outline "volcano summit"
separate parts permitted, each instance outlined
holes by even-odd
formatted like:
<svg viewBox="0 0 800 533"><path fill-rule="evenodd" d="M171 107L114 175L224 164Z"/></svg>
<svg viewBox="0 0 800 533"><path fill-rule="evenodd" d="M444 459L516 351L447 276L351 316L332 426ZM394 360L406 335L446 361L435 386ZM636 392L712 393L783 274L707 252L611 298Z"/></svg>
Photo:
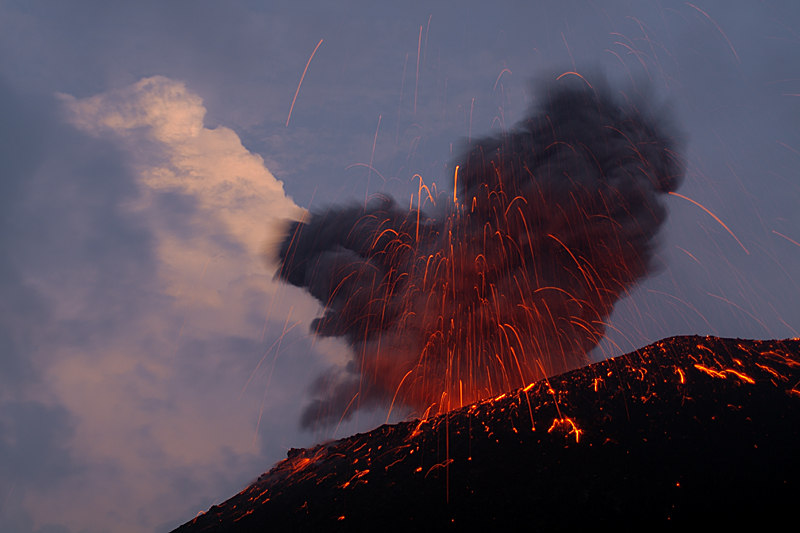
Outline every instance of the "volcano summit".
<svg viewBox="0 0 800 533"><path fill-rule="evenodd" d="M307 407L300 421L305 428L349 418L358 409L381 404L391 408L401 405L416 416L447 411L589 363L586 354L601 340L614 305L634 284L652 272L656 236L666 218L665 196L679 187L684 175L680 144L664 108L658 109L650 95L635 91L615 93L602 79L590 82L576 72L568 72L536 87L529 115L503 134L469 141L452 168L453 192L438 194L418 177L419 186L407 209L384 197L359 205L329 207L314 214L310 220L293 223L279 252L279 278L306 289L326 307L311 329L317 335L343 337L353 348L348 366L320 376L314 387L316 398Z"/></svg>
<svg viewBox="0 0 800 533"><path fill-rule="evenodd" d="M574 531L576 527L605 525L625 529L682 524L714 526L773 525L782 527L795 517L800 488L800 340L751 341L702 337L673 337L619 357L534 383L530 386L427 419L405 422L303 450L295 450L247 489L176 530L181 533L238 533L256 531L372 531L492 530L523 526L525 530Z"/></svg>

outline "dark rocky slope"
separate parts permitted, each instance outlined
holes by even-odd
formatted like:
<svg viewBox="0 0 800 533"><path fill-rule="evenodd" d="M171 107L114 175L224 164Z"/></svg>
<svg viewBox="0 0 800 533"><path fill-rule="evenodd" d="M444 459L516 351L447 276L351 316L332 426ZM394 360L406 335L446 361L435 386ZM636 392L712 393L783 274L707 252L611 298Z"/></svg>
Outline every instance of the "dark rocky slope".
<svg viewBox="0 0 800 533"><path fill-rule="evenodd" d="M768 525L795 518L800 497L800 340L754 341L698 337L668 338L632 353L586 367L423 421L404 422L308 449L295 450L247 489L177 529L180 533L274 531L498 530L502 527L522 527L526 530L573 530L577 527L603 525L626 529L683 523L714 526Z"/></svg>

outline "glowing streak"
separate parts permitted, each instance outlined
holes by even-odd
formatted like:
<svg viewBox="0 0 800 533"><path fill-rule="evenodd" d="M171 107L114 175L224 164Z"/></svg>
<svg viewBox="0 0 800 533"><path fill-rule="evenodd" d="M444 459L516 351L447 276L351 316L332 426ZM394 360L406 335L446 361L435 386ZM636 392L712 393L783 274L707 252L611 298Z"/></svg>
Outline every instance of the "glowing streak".
<svg viewBox="0 0 800 533"><path fill-rule="evenodd" d="M272 349L282 341L284 335L290 331L295 327L303 321L298 321L287 329L284 325L284 331L281 336L277 338L266 352L248 379L240 395L237 399L238 402L246 390L250 382L266 358L266 357L272 350ZM287 326L289 317L287 315ZM275 362L273 362L273 370L274 368ZM289 314L291 314L292 307ZM270 380L271 378L272 372L270 375Z"/></svg>
<svg viewBox="0 0 800 533"><path fill-rule="evenodd" d="M580 442L579 441L580 435L583 431L578 428L575 424L573 420L567 417L568 418L562 418L554 419L553 423L547 433L551 433L554 429L560 429L563 427L568 426L571 428L567 435L574 434L576 439L576 443Z"/></svg>
<svg viewBox="0 0 800 533"><path fill-rule="evenodd" d="M649 288L647 292L661 295L672 299L687 307L699 315L705 322L709 327L713 329L710 323L702 313L688 302L685 301L673 295L664 292L651 290Z"/></svg>
<svg viewBox="0 0 800 533"><path fill-rule="evenodd" d="M650 37L645 30L646 27L649 30L655 35L650 28L639 20L634 17L626 17L634 20L639 26L642 32L645 36L645 40L650 44L652 54L654 58L654 62L659 69L660 72L663 78L664 76L664 72L658 59L656 51L655 52L654 41ZM662 44L656 43L662 49L670 55Z"/></svg>
<svg viewBox="0 0 800 533"><path fill-rule="evenodd" d="M517 365L520 379L524 385L525 378L518 358L514 349L510 345L507 334L505 332L505 328L507 327L511 329L517 339L518 345L522 351L523 360L524 358L525 360L524 345L516 329L510 324L502 324L501 328L503 332L506 337L506 341L511 352Z"/></svg>
<svg viewBox="0 0 800 533"><path fill-rule="evenodd" d="M732 369L726 369L721 371L717 371L709 368L703 365L695 364L694 366L700 370L714 377L723 379L727 378L726 374L729 373L733 374L740 379L750 384L754 384L755 380L749 376L743 373L736 371Z"/></svg>
<svg viewBox="0 0 800 533"><path fill-rule="evenodd" d="M652 82L652 78L651 78L645 62L641 59L640 55L645 55L641 52L636 50L624 43L619 42L615 42L615 44L622 46L629 49L629 53L635 55L642 65L648 75L648 77Z"/></svg>
<svg viewBox="0 0 800 533"><path fill-rule="evenodd" d="M456 165L454 175L454 182L453 199L454 203L457 203L457 181L458 175L459 165Z"/></svg>
<svg viewBox="0 0 800 533"><path fill-rule="evenodd" d="M685 253L695 261L702 266L702 264L690 253L686 250L680 247L681 246L676 246L676 248L677 248Z"/></svg>
<svg viewBox="0 0 800 533"><path fill-rule="evenodd" d="M623 66L627 69L632 85L635 90L635 84L631 73L630 70L622 59L616 52L612 50L607 49L604 51L612 54L615 55Z"/></svg>
<svg viewBox="0 0 800 533"><path fill-rule="evenodd" d="M397 238L399 238L399 233L391 228L387 228L377 235L373 242L372 247L374 248L379 240L385 235L388 234L392 234Z"/></svg>
<svg viewBox="0 0 800 533"><path fill-rule="evenodd" d="M436 464L433 465L428 471L425 475L426 478L433 470L446 467L455 460L447 458L444 462Z"/></svg>
<svg viewBox="0 0 800 533"><path fill-rule="evenodd" d="M574 261L576 265L583 274L587 282L589 282L590 278L581 266L579 262L575 256L569 248L560 240L552 234L548 234L548 237L552 238L557 242L567 251Z"/></svg>
<svg viewBox="0 0 800 533"><path fill-rule="evenodd" d="M424 183L421 175L415 174L412 178L416 177L419 178L418 202L417 213L416 233L415 238L415 242L419 242L419 227L420 223L421 201L421 194L423 189L427 190L428 195L428 199L435 203L433 196L431 194L430 190ZM412 202L413 200L413 194L412 196Z"/></svg>
<svg viewBox="0 0 800 533"><path fill-rule="evenodd" d="M0 507L0 515L2 512L5 508L11 495L12 494L15 487L15 484L13 484L11 489L10 489L9 493L6 498L2 507Z"/></svg>
<svg viewBox="0 0 800 533"><path fill-rule="evenodd" d="M508 69L506 68L499 74L495 85L493 90L496 90L496 88L502 75L505 72L509 72L507 73L512 74L512 72Z"/></svg>
<svg viewBox="0 0 800 533"><path fill-rule="evenodd" d="M399 136L400 120L402 104L402 100L404 87L404 82L408 57L408 53L405 60L403 74L401 83L400 100L398 106L398 117L397 122L396 141L396 145L400 137Z"/></svg>
<svg viewBox="0 0 800 533"><path fill-rule="evenodd" d="M373 166L374 154L379 130L382 117L382 115L379 115L379 120L377 125L373 143L372 152L369 167L368 179L367 186L365 194L365 207L366 209L367 200L369 192L369 188L371 177L371 173Z"/></svg>
<svg viewBox="0 0 800 533"><path fill-rule="evenodd" d="M572 74L579 77L581 79L586 82L586 86L587 84L591 89L595 89L592 86L592 84L585 80L587 79L585 78L576 72L571 70L572 71L566 72L557 78L555 80L559 80L568 74Z"/></svg>
<svg viewBox="0 0 800 533"><path fill-rule="evenodd" d="M589 338L590 338L594 335L596 335L596 332L588 326L583 323L585 321L582 321L576 318L577 319L570 320L570 323L577 326L582 328L583 329L589 334ZM576 301L577 303L577 300L573 300Z"/></svg>
<svg viewBox="0 0 800 533"><path fill-rule="evenodd" d="M562 420L564 418L562 413L561 413L556 394L551 385L541 362L539 359L535 359L545 377L545 381L548 387L548 392L553 396L554 404L559 416Z"/></svg>
<svg viewBox="0 0 800 533"><path fill-rule="evenodd" d="M504 215L504 219L508 220L508 213L510 209L514 206L514 204L517 200L521 200L523 202L527 205L528 203L526 199L522 196L516 196L508 205L508 206L505 211ZM522 211L519 207L518 209L524 219L524 215L522 215Z"/></svg>
<svg viewBox="0 0 800 533"><path fill-rule="evenodd" d="M416 76L415 91L414 112L412 113L416 114L417 100L417 94L419 77L419 73L420 53L421 46L422 26L420 26L420 30L418 44L418 52L417 59Z"/></svg>
<svg viewBox="0 0 800 533"><path fill-rule="evenodd" d="M715 215L709 210L698 202L680 194L670 191L668 194L676 196L686 200L694 204L702 209L715 219L719 224L723 226L749 256L749 252L730 229Z"/></svg>
<svg viewBox="0 0 800 533"><path fill-rule="evenodd" d="M777 143L781 145L798 155L800 155L800 152L792 148L784 143L780 141L776 141Z"/></svg>
<svg viewBox="0 0 800 533"><path fill-rule="evenodd" d="M386 423L388 424L389 420L397 395L399 392L402 385L405 380L413 371L413 369L407 372L400 382L396 390L395 394L391 403L389 411L387 414Z"/></svg>
<svg viewBox="0 0 800 533"><path fill-rule="evenodd" d="M424 68L426 64L426 60L427 44L430 25L432 18L432 13L429 17L425 34L426 36L425 42L423 50L423 68Z"/></svg>
<svg viewBox="0 0 800 533"><path fill-rule="evenodd" d="M731 373L735 375L742 380L750 384L755 384L755 380L749 376L745 374L731 369L728 369L722 372Z"/></svg>
<svg viewBox="0 0 800 533"><path fill-rule="evenodd" d="M267 393L271 380L280 350L280 346L284 337L288 330L287 329L288 324L293 307L293 305L289 311L283 331L278 340L278 346L276 350L276 353L265 390L261 408L256 428L254 434L253 446L255 446L261 419L262 419L264 406L266 401ZM292 326L293 327L300 323L300 321Z"/></svg>
<svg viewBox="0 0 800 533"><path fill-rule="evenodd" d="M576 69L574 60L565 37L563 33L561 33L562 39L563 39L567 50L569 55L574 69Z"/></svg>
<svg viewBox="0 0 800 533"><path fill-rule="evenodd" d="M474 99L473 97L471 104L470 117L469 130L468 139L468 143L471 142L471 135L472 123L474 107Z"/></svg>
<svg viewBox="0 0 800 533"><path fill-rule="evenodd" d="M295 103L301 86L305 75L310 64L316 52L324 40L321 39L312 53L309 59L302 75L295 94L291 105L289 114L287 118L286 127L288 126Z"/></svg>
<svg viewBox="0 0 800 533"><path fill-rule="evenodd" d="M205 265L197 284L194 289L189 305L186 312L176 345L170 364L170 370L178 351L179 345L188 317L190 311L196 296L197 291L206 271L209 264L212 259L215 259L222 254L218 254L217 256L208 259Z"/></svg>
<svg viewBox="0 0 800 533"><path fill-rule="evenodd" d="M347 412L350 408L355 400L359 395L358 391L356 393L350 401L348 405L344 411L340 419L336 429L333 434L333 438L335 439L335 436L342 422L345 418L345 416Z"/></svg>
<svg viewBox="0 0 800 533"><path fill-rule="evenodd" d="M778 379L785 379L773 369L767 366L762 365L757 363L755 363L755 365L763 370L768 372Z"/></svg>
<svg viewBox="0 0 800 533"><path fill-rule="evenodd" d="M773 230L772 232L777 235L786 239L794 244L798 246L800 246L800 243L784 235Z"/></svg>
<svg viewBox="0 0 800 533"><path fill-rule="evenodd" d="M695 368L704 372L713 377L724 379L727 377L722 373L717 371L700 364L694 364Z"/></svg>
<svg viewBox="0 0 800 533"><path fill-rule="evenodd" d="M707 292L709 296L716 298L726 303L735 307L748 315L756 321L772 336L772 333L764 322L757 318L756 316L742 308L742 307L727 299Z"/></svg>
<svg viewBox="0 0 800 533"><path fill-rule="evenodd" d="M531 424L531 430L536 431L534 419L532 409L532 407L528 393L528 392L535 384L535 382L522 389L525 394L528 405Z"/></svg>
<svg viewBox="0 0 800 533"><path fill-rule="evenodd" d="M733 52L739 63L741 63L739 57L727 36L710 16L702 10L696 6L688 2L685 4L697 10L707 17L716 27L725 38L729 46Z"/></svg>
<svg viewBox="0 0 800 533"><path fill-rule="evenodd" d="M385 182L386 178L378 171L373 167L364 163L355 163L345 167L345 170L355 166L363 166L367 167L372 171L376 172Z"/></svg>

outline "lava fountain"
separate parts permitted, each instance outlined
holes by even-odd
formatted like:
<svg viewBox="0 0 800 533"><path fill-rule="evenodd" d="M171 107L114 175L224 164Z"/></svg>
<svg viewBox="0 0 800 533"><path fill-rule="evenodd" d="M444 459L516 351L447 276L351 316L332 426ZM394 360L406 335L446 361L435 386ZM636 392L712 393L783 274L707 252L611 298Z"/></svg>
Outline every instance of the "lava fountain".
<svg viewBox="0 0 800 533"><path fill-rule="evenodd" d="M344 371L321 375L313 386L318 397L306 407L300 423L305 427L349 418L357 409L385 403L391 410L402 404L424 418L588 364L587 354L601 339L614 305L638 281L653 271L656 236L666 217L664 196L678 188L685 172L677 136L666 114L648 93L613 91L605 79L587 79L576 72L567 72L535 87L535 104L527 116L508 131L468 142L454 165L452 193L440 193L418 176L418 190L406 209L387 197L374 198L362 205L334 206L315 212L309 220L292 224L278 252L281 280L305 288L326 307L311 327L317 335L343 337L352 345L352 358Z"/></svg>

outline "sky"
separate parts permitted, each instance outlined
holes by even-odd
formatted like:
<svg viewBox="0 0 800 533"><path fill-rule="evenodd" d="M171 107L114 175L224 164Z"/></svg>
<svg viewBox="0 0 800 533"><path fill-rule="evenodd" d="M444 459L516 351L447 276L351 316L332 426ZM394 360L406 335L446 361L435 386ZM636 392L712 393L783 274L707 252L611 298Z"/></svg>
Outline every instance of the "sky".
<svg viewBox="0 0 800 533"><path fill-rule="evenodd" d="M684 136L687 176L678 194L668 198L669 218L660 235L657 272L618 304L593 359L622 354L667 336L693 334L748 338L800 337L800 4L794 1L717 1L407 2L387 6L374 2L48 2L0 0L0 499L0 531L47 533L168 531L241 490L294 448L371 429L387 421L387 411L361 412L350 423L303 432L298 421L315 376L348 360L347 348L337 340L313 338L308 329L323 308L299 289L277 283L269 253L281 239L287 223L333 203L361 202L379 192L406 202L422 181L443 191L451 187L453 156L466 139L511 127L531 104L531 81L554 72L602 72L621 90L655 91Z"/></svg>

